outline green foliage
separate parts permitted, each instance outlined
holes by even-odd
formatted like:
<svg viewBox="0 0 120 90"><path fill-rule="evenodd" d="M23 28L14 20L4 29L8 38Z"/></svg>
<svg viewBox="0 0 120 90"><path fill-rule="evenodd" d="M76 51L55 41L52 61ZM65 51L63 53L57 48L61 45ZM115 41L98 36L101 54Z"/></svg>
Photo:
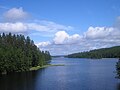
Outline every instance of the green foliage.
<svg viewBox="0 0 120 90"><path fill-rule="evenodd" d="M1 34L0 35L0 71L1 73L5 71L8 72L12 72L27 71L32 67L38 66L38 65L42 66L49 63L51 59L51 56L49 52L47 51L43 52L45 51L40 51L34 43L30 38L31 37L26 37L25 39L24 35L14 35L16 34L12 35L11 33L7 34L3 34L5 33Z"/></svg>
<svg viewBox="0 0 120 90"><path fill-rule="evenodd" d="M120 79L120 57L118 61L116 64L117 77L118 78Z"/></svg>
<svg viewBox="0 0 120 90"><path fill-rule="evenodd" d="M88 51L90 52L83 52L71 54L66 57L73 58L118 58L120 55L120 46L114 46L116 47L106 48L99 49Z"/></svg>

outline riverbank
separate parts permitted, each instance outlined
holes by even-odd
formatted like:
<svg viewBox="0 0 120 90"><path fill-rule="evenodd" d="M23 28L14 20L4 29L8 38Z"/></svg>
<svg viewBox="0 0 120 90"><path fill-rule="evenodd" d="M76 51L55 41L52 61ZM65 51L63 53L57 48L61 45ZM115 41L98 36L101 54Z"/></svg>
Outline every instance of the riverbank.
<svg viewBox="0 0 120 90"><path fill-rule="evenodd" d="M30 71L32 71L44 68L52 66L66 66L63 64L47 64L49 65L38 66L30 68Z"/></svg>
<svg viewBox="0 0 120 90"><path fill-rule="evenodd" d="M33 71L37 70L48 67L53 66L66 66L63 64L50 64L41 66L32 67L28 70L26 71ZM8 73L5 69L4 71L0 73L0 75L4 75L8 74ZM16 71L19 72L24 72L22 71Z"/></svg>

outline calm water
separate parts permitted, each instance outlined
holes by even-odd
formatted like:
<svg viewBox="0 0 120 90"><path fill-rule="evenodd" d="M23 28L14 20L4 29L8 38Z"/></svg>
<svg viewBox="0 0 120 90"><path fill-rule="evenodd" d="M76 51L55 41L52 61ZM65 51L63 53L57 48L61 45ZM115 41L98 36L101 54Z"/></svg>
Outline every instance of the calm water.
<svg viewBox="0 0 120 90"><path fill-rule="evenodd" d="M51 63L54 64L65 64L65 66L56 66L50 67L36 71L31 72L13 73L12 73L8 75L0 76L0 90L120 90L120 80L115 78L116 73L115 72L115 65L117 61L117 59L105 59L101 60L83 59L79 59L61 58L54 58Z"/></svg>

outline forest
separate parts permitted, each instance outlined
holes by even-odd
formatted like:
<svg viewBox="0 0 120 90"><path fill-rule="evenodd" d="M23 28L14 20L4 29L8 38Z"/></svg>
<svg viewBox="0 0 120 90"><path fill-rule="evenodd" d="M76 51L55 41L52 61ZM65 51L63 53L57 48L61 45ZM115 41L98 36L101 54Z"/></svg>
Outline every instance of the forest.
<svg viewBox="0 0 120 90"><path fill-rule="evenodd" d="M87 51L85 52L81 52L68 55L65 57L74 58L95 58L99 59L104 58L119 58L120 56L120 46L113 46L115 47L105 48L99 49Z"/></svg>
<svg viewBox="0 0 120 90"><path fill-rule="evenodd" d="M31 37L27 36L25 38L25 36L20 34L20 35L13 34L9 33L7 34L3 33L1 34L0 35L0 74L10 72L14 72L29 71L30 68L33 67L37 66L41 66L45 65L49 63L51 59L51 56L49 52L47 51L42 51L38 48L37 47L34 43L34 41L29 38Z"/></svg>

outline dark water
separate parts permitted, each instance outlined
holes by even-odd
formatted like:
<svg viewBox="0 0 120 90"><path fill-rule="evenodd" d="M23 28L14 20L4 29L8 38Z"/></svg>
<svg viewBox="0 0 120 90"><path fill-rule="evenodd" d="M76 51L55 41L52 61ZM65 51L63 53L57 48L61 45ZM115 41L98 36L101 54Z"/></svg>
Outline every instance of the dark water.
<svg viewBox="0 0 120 90"><path fill-rule="evenodd" d="M39 71L28 72L16 73L12 73L8 75L0 76L0 90L120 90L120 80L115 78L116 75L115 70L115 65L117 61L117 59L106 59L100 60L82 59L55 58L52 60L52 64L65 64L65 66L56 66L50 67L43 69L37 70Z"/></svg>

